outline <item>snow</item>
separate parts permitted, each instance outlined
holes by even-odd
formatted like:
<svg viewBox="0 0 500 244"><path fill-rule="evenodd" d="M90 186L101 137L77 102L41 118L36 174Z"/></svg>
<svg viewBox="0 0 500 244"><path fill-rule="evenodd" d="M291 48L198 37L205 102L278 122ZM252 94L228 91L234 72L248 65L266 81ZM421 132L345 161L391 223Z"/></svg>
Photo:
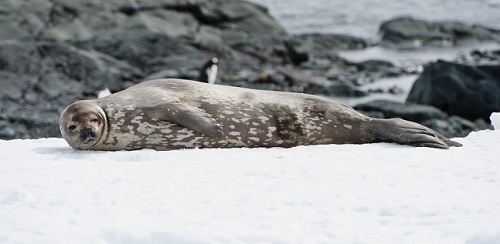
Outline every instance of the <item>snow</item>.
<svg viewBox="0 0 500 244"><path fill-rule="evenodd" d="M465 146L446 150L419 148L386 143L359 145L334 145L263 149L201 149L158 152L152 150L108 152L77 151L70 148L63 139L52 138L48 139L0 141L0 243L465 243L488 244L500 243L500 129L472 133L467 138L455 138ZM492 118L495 125L500 125L500 114L494 114Z"/></svg>

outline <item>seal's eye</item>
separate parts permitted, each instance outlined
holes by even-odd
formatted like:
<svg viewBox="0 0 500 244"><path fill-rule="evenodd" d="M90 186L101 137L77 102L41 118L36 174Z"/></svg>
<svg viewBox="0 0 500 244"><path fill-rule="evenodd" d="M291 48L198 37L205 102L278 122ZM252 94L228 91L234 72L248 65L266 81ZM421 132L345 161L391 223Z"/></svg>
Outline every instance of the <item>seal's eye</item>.
<svg viewBox="0 0 500 244"><path fill-rule="evenodd" d="M72 125L68 127L69 132L70 131L74 131L72 130L76 129L76 126L74 125Z"/></svg>
<svg viewBox="0 0 500 244"><path fill-rule="evenodd" d="M99 122L98 121L97 118L90 118L90 122L95 123Z"/></svg>

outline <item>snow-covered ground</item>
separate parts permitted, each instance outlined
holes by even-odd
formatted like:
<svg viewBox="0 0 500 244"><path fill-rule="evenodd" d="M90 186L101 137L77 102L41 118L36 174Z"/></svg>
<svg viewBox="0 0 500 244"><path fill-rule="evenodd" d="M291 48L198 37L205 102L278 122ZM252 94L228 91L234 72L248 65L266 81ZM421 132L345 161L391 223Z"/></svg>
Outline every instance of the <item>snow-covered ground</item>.
<svg viewBox="0 0 500 244"><path fill-rule="evenodd" d="M0 243L461 243L500 244L500 130L478 132L456 140L463 143L464 147L445 150L412 147L385 143L362 145L335 145L264 149L203 149L162 152L147 150L128 152L90 152L73 150L61 139L47 139L0 141ZM500 129L500 114L495 114L495 123Z"/></svg>

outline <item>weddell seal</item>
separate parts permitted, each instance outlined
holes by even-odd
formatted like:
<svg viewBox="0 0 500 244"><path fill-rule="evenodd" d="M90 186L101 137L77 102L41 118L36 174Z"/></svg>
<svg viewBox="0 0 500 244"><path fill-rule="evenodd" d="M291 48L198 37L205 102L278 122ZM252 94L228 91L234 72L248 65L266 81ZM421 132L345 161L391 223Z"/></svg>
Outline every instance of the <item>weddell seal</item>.
<svg viewBox="0 0 500 244"><path fill-rule="evenodd" d="M343 104L321 97L297 93L293 93L257 90L209 84L189 80L171 79L162 79L142 82L127 89L100 99L78 101L68 106L63 112L60 118L60 128L62 135L72 148L87 150L132 150L148 148L158 150L166 150L186 148L276 147L291 147L301 145L334 144L357 144L379 142L394 142L416 146L443 148L461 145L422 125L400 119L377 119L368 117Z"/></svg>

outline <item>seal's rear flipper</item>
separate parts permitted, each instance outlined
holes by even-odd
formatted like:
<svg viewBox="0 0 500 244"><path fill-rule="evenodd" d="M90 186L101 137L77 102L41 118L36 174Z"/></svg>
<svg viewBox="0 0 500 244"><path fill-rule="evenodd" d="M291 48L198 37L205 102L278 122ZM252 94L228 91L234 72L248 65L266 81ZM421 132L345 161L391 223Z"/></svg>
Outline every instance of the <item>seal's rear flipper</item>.
<svg viewBox="0 0 500 244"><path fill-rule="evenodd" d="M400 119L372 119L368 125L367 132L383 141L391 141L403 144L411 145L419 147L429 147L446 149L450 147L458 147L462 146L460 143L452 141L435 131L420 124Z"/></svg>
<svg viewBox="0 0 500 244"><path fill-rule="evenodd" d="M222 126L209 114L203 110L195 107L184 104L178 103L166 103L155 106L154 110L156 119L170 122L175 123L181 126L209 136L215 137L222 136L223 134Z"/></svg>

